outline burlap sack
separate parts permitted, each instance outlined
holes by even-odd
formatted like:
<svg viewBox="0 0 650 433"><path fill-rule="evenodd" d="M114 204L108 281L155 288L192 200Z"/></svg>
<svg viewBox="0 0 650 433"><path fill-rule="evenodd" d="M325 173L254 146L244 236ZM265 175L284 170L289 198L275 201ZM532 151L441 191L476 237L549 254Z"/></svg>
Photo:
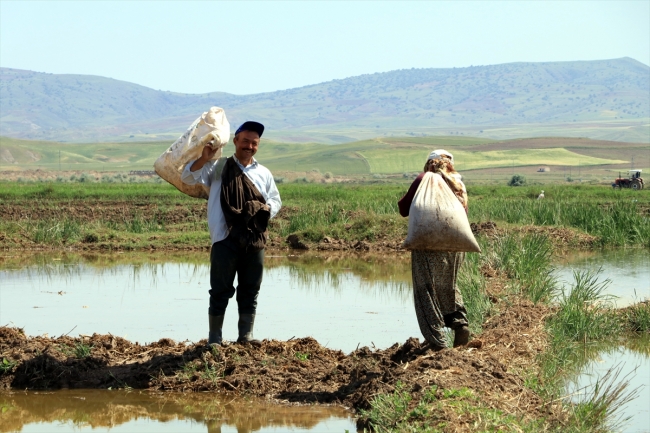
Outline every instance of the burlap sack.
<svg viewBox="0 0 650 433"><path fill-rule="evenodd" d="M154 169L158 175L184 193L194 197L207 199L209 194L209 188L199 185L187 185L182 182L181 175L187 163L191 162L199 158L206 143L213 140L213 147L219 148L213 159L218 159L222 153L221 149L227 144L230 138L230 126L223 109L218 107L211 107L209 111L202 114L199 118L195 120L185 133L174 142L154 163Z"/></svg>
<svg viewBox="0 0 650 433"><path fill-rule="evenodd" d="M435 173L427 172L423 178L416 192L409 210L409 218L408 235L402 247L413 250L428 250L462 252L481 252L480 248L472 233L464 208L441 176Z"/></svg>

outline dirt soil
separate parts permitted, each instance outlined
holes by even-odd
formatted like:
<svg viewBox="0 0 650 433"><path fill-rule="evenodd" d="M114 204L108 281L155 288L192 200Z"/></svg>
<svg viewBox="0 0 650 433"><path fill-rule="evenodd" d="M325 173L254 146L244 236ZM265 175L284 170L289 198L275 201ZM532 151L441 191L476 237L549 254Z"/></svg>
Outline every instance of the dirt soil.
<svg viewBox="0 0 650 433"><path fill-rule="evenodd" d="M163 391L210 391L260 397L291 404L324 403L342 405L356 410L369 408L372 398L378 394L393 392L398 381L403 383L417 401L426 388L436 384L439 390L466 387L474 390L484 404L524 418L537 417L550 410L537 395L524 385L523 371L534 368L534 358L546 347L546 335L542 326L549 309L523 300L500 301L492 295L497 312L484 323L482 334L467 346L433 352L414 338L385 349L360 348L348 354L324 347L312 338L301 338L288 341L265 340L258 346L250 344L232 344L214 349L207 348L205 339L196 343L176 342L166 338L144 346L110 335L68 337L26 336L20 328L0 327L0 354L4 367L0 372L0 389L129 388ZM503 291L503 281L497 276L490 278L490 294ZM461 427L450 413L447 421L458 426L457 431L472 431ZM91 346L89 355L80 358L79 351Z"/></svg>

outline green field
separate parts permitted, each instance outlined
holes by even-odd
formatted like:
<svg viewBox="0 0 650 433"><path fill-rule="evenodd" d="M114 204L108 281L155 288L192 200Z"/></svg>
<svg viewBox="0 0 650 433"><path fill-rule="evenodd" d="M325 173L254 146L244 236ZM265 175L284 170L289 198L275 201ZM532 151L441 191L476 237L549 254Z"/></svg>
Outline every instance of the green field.
<svg viewBox="0 0 650 433"><path fill-rule="evenodd" d="M374 139L334 145L308 143L304 144L282 143L266 140L261 143L257 158L275 173L304 173L312 171L347 177L377 175L396 175L420 171L429 152L436 148L447 148L454 153L458 171L472 178L473 171L528 168L534 170L541 166L550 166L563 169L577 167L586 170L596 168L615 171L628 168L633 158L636 168L650 166L650 144L610 142L585 139L556 138L523 139L499 141L469 137L398 137ZM153 161L172 144L167 142L109 143L79 144L21 140L0 136L0 170L13 171L32 169L46 170L115 172L135 170L152 170ZM233 152L232 143L225 147L225 155Z"/></svg>
<svg viewBox="0 0 650 433"><path fill-rule="evenodd" d="M74 170L113 171L146 170L152 170L153 161L165 150L169 147L170 143L164 142L75 144L54 142L21 140L5 137L0 137L0 170L15 169Z"/></svg>

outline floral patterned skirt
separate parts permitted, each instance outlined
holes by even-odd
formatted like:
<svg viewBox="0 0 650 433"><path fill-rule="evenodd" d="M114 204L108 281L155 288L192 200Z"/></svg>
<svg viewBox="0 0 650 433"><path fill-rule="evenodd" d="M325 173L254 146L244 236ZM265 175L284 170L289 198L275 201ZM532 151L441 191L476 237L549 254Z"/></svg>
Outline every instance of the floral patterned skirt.
<svg viewBox="0 0 650 433"><path fill-rule="evenodd" d="M443 330L445 326L455 329L468 324L466 310L464 306L461 294L457 287L456 283L458 272L464 258L464 253L458 252L412 250L412 275L415 309L419 327L426 341L435 346L445 347L445 340Z"/></svg>

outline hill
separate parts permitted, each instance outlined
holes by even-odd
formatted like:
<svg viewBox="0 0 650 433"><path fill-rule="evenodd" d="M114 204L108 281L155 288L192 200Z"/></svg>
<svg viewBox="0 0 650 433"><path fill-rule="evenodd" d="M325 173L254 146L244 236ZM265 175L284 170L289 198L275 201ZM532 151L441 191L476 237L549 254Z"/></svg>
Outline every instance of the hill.
<svg viewBox="0 0 650 433"><path fill-rule="evenodd" d="M74 141L173 140L202 112L212 105L224 107L232 124L238 124L251 117L266 123L270 138L287 142L348 142L356 139L396 135L474 135L500 139L536 135L570 135L624 141L650 141L650 67L629 58L608 60L573 62L522 63L442 69L412 69L364 75L287 90L251 95L235 95L219 92L197 95L158 91L134 84L97 76L46 74L0 67L0 134L21 138Z"/></svg>

